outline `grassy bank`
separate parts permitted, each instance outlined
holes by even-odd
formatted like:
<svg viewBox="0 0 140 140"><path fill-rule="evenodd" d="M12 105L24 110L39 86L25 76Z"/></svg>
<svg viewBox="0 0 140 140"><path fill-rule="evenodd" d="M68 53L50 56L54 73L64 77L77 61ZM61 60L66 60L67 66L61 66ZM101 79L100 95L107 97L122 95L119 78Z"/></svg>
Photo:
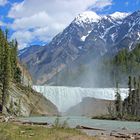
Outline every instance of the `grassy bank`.
<svg viewBox="0 0 140 140"><path fill-rule="evenodd" d="M90 137L84 134L78 130L74 129L66 128L65 129L61 128L55 128L57 127L51 128L47 128L40 126L21 125L19 123L19 125L12 123L0 123L0 140L96 140L92 137Z"/></svg>

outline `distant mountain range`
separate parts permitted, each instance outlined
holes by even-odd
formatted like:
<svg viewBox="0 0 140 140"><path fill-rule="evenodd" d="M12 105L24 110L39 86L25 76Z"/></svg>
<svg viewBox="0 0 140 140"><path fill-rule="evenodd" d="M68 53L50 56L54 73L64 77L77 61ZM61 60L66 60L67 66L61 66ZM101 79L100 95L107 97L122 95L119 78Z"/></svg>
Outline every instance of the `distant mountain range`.
<svg viewBox="0 0 140 140"><path fill-rule="evenodd" d="M33 46L26 49L20 51L19 56L21 61L26 64L34 80L34 83L44 85L42 84L63 85L75 85L80 82L81 83L77 85L82 85L82 78L86 79L86 83L90 82L90 83L94 84L96 78L91 78L90 72L84 77L78 77L79 73L83 70L83 65L88 67L92 65L93 71L98 71L94 65L95 65L102 56L107 55L111 56L116 54L123 48L128 48L130 52L136 45L136 44L140 42L140 10L130 14L117 12L113 14L109 15L100 16L95 13L91 11L87 11L81 14L80 14L73 20L71 24L60 33L54 37L48 45L40 47Z"/></svg>

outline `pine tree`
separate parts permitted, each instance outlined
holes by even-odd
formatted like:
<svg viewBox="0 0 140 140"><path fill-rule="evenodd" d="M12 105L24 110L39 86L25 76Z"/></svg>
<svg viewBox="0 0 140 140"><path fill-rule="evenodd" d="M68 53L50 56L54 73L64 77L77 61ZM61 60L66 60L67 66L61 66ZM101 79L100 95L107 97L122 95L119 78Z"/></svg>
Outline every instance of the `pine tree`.
<svg viewBox="0 0 140 140"><path fill-rule="evenodd" d="M18 63L17 54L17 50L18 44L16 40L14 42L14 39L11 43L10 41L10 53L11 67L11 72L12 78L14 82L21 83L21 73L20 69L17 65Z"/></svg>
<svg viewBox="0 0 140 140"><path fill-rule="evenodd" d="M116 97L115 102L116 116L117 118L121 118L122 116L122 101L121 96L119 91L118 82L116 84L116 92L115 99Z"/></svg>
<svg viewBox="0 0 140 140"><path fill-rule="evenodd" d="M140 75L138 78L138 82L136 83L138 83L137 88L138 86L138 102L140 102Z"/></svg>
<svg viewBox="0 0 140 140"><path fill-rule="evenodd" d="M5 37L7 41L8 39L8 33L9 31L7 27L5 31Z"/></svg>
<svg viewBox="0 0 140 140"><path fill-rule="evenodd" d="M131 109L132 105L132 79L130 75L129 77L128 86L129 90L129 94L128 103L128 114L132 114L132 107Z"/></svg>
<svg viewBox="0 0 140 140"><path fill-rule="evenodd" d="M18 44L17 40L15 40L14 53L15 59L14 57L16 64L16 68L14 72L14 78L17 83L21 83L22 72L21 71L17 64L18 64L17 54L18 56L17 52L18 48Z"/></svg>
<svg viewBox="0 0 140 140"><path fill-rule="evenodd" d="M139 116L140 108L140 76L139 75L137 82L137 84L136 97L135 101L136 99L136 110L135 115L138 116Z"/></svg>
<svg viewBox="0 0 140 140"><path fill-rule="evenodd" d="M133 84L134 90L132 92L132 104L131 108L132 112L132 115L136 114L136 98L137 86L136 77L134 77L133 80Z"/></svg>
<svg viewBox="0 0 140 140"><path fill-rule="evenodd" d="M9 101L9 91L8 91L10 86L10 82L15 82L13 83L21 82L21 72L19 67L18 66L17 52L17 48L18 44L16 40L13 40L13 41L9 43L8 40L8 28L4 33L0 28L0 112L5 113L7 110L6 106Z"/></svg>
<svg viewBox="0 0 140 140"><path fill-rule="evenodd" d="M4 66L3 68L4 56L4 35L1 29L0 30L0 83L2 83L3 76Z"/></svg>
<svg viewBox="0 0 140 140"><path fill-rule="evenodd" d="M3 84L2 91L2 111L4 114L6 110L5 109L7 102L9 97L8 92L10 80L10 59L9 55L10 57L9 51L9 47L7 42L5 40L4 53L4 60L5 60L3 64L4 64L4 69L3 73L2 86Z"/></svg>

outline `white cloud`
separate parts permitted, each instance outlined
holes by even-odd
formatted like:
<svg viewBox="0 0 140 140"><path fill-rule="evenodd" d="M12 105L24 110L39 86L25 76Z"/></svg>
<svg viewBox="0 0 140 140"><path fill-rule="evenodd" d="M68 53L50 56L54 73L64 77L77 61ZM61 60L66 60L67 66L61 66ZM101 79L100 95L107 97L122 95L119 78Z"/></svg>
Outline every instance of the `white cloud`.
<svg viewBox="0 0 140 140"><path fill-rule="evenodd" d="M4 23L0 21L0 26L4 25L2 24Z"/></svg>
<svg viewBox="0 0 140 140"><path fill-rule="evenodd" d="M22 31L17 31L14 33L13 34L11 37L13 39L15 39L15 37L18 41L20 49L25 48L23 47L27 47L26 46L29 42L30 44L33 38L34 38L31 33L32 32L28 31L20 30Z"/></svg>
<svg viewBox="0 0 140 140"><path fill-rule="evenodd" d="M92 7L92 9L99 10L101 10L105 7L113 5L112 4L112 0L100 0L96 2Z"/></svg>
<svg viewBox="0 0 140 140"><path fill-rule="evenodd" d="M128 0L127 2L126 0L125 5L128 6L129 4Z"/></svg>
<svg viewBox="0 0 140 140"><path fill-rule="evenodd" d="M1 21L0 22L0 26L7 26L7 23L5 23Z"/></svg>
<svg viewBox="0 0 140 140"><path fill-rule="evenodd" d="M19 19L15 19L15 20L12 25L12 28L15 29L26 29L35 28L42 27L46 26L48 22L50 22L51 19L49 17L46 12L41 12L39 13L38 13L34 15L33 15L30 17L24 17Z"/></svg>
<svg viewBox="0 0 140 140"><path fill-rule="evenodd" d="M22 2L13 4L8 14L8 16L14 19L13 23L10 27L16 31L12 37L14 37L19 38L18 42L19 41L22 40L22 43L24 39L20 39L20 38L24 38L26 39L24 36L24 34L19 36L19 32L26 31L30 32L31 35L32 33L32 40L37 38L38 39L45 42L45 41L49 40L64 29L74 18L75 16L89 8L91 5L96 10L104 9L103 8L112 4L112 0L25 0ZM30 43L32 41L28 40L30 41L25 41L26 43Z"/></svg>
<svg viewBox="0 0 140 140"><path fill-rule="evenodd" d="M0 0L0 6L3 6L9 2L6 0Z"/></svg>

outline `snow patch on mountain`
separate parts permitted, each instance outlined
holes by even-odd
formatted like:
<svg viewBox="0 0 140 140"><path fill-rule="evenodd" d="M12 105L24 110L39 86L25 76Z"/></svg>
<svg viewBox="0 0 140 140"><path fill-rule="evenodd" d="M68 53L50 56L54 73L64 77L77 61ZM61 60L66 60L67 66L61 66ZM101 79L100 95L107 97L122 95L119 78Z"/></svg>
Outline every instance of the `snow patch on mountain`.
<svg viewBox="0 0 140 140"><path fill-rule="evenodd" d="M92 30L87 32L89 33L88 34L81 37L81 40L84 41L85 41L87 37L88 37Z"/></svg>
<svg viewBox="0 0 140 140"><path fill-rule="evenodd" d="M30 47L25 47L27 48L24 48L18 51L18 56L20 56L25 53L28 49Z"/></svg>
<svg viewBox="0 0 140 140"><path fill-rule="evenodd" d="M86 11L82 13L77 16L74 21L77 25L83 25L84 23L88 24L92 24L93 23L98 22L102 19L105 18L103 19L107 19L111 21L112 20L108 18L110 17L115 20L119 20L123 19L129 15L130 15L130 13L120 12L116 12L112 14L108 15L97 15L95 12L91 11Z"/></svg>
<svg viewBox="0 0 140 140"><path fill-rule="evenodd" d="M137 32L137 41L139 41L140 39L140 32Z"/></svg>
<svg viewBox="0 0 140 140"><path fill-rule="evenodd" d="M140 37L140 32L137 33L138 37Z"/></svg>
<svg viewBox="0 0 140 140"><path fill-rule="evenodd" d="M123 19L129 15L130 15L130 13L120 12L116 12L112 14L109 15L113 18L116 19Z"/></svg>
<svg viewBox="0 0 140 140"><path fill-rule="evenodd" d="M94 12L90 11L85 11L87 12L82 12L84 13L80 14L76 17L74 22L78 24L79 25L83 24L84 23L90 23L88 24L92 23L97 22L102 18Z"/></svg>

